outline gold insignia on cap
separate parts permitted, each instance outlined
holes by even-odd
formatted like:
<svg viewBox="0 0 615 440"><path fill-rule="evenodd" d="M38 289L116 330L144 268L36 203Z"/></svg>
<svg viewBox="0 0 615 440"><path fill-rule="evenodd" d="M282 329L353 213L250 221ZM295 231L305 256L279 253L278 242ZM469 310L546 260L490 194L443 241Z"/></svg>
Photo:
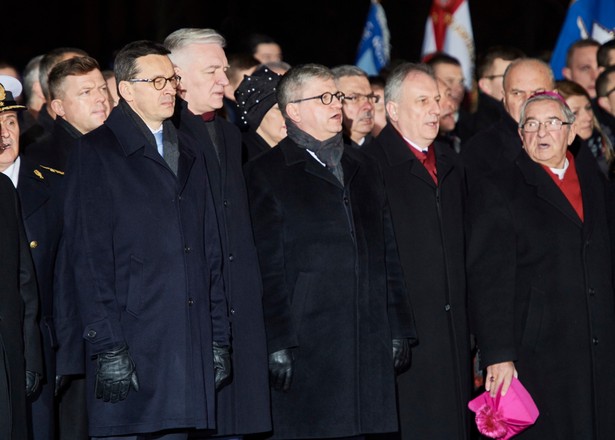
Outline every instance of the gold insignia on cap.
<svg viewBox="0 0 615 440"><path fill-rule="evenodd" d="M44 178L44 177L40 171L38 170L34 170L34 174L40 179L43 180Z"/></svg>
<svg viewBox="0 0 615 440"><path fill-rule="evenodd" d="M4 87L1 83L0 86L0 101L4 101L6 97L6 95ZM3 102L0 102L0 106L3 105L4 105Z"/></svg>
<svg viewBox="0 0 615 440"><path fill-rule="evenodd" d="M30 248L33 249L37 248L38 246L38 242L34 240L30 242Z"/></svg>

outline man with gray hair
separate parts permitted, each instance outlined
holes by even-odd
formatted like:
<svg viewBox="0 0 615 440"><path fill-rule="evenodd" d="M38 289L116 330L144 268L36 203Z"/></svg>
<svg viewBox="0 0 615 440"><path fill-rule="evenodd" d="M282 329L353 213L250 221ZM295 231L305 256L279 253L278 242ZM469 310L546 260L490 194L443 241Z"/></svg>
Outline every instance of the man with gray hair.
<svg viewBox="0 0 615 440"><path fill-rule="evenodd" d="M371 132L374 126L374 104L378 102L380 97L372 92L368 76L364 71L357 67L352 65L341 65L332 69L337 89L346 95L342 105L343 114L343 129L345 141L356 148L366 145L372 139Z"/></svg>
<svg viewBox="0 0 615 440"><path fill-rule="evenodd" d="M233 377L231 382L217 393L217 435L238 435L263 432L271 430L266 342L261 300L262 296L261 280L251 224L242 165L242 140L238 127L216 114L223 106L224 90L230 83L225 73L229 66L224 50L225 38L213 29L185 28L172 32L164 41L177 74L182 78L179 88L174 121L179 131L195 138L195 144L204 155L220 231L224 261L223 274L232 332L232 359Z"/></svg>
<svg viewBox="0 0 615 440"><path fill-rule="evenodd" d="M281 78L277 88L278 103L286 121L288 136L274 148L263 153L245 165L254 231L263 281L263 301L267 334L272 392L273 439L292 439L350 437L398 431L395 401L395 370L402 371L410 365L411 346L416 339L412 310L406 294L381 173L374 161L359 150L344 146L342 138L342 102L345 95L337 89L332 72L323 65L308 64L293 67Z"/></svg>
<svg viewBox="0 0 615 440"><path fill-rule="evenodd" d="M523 57L515 60L505 69L503 81L503 102L506 113L499 122L478 132L464 145L461 153L467 173L470 187L483 175L508 163L515 159L521 148L521 142L517 132L521 106L532 94L542 91L552 91L555 87L554 77L550 66L543 61L535 58L527 58Z"/></svg>
<svg viewBox="0 0 615 440"><path fill-rule="evenodd" d="M534 400L540 412L537 422L521 435L525 439L609 439L615 430L615 404L612 397L615 392L615 350L615 307L612 276L613 264L610 249L608 184L599 171L591 151L583 145L574 156L568 149L575 137L574 115L561 96L553 92L542 92L531 97L520 107L518 131L524 145L514 160L483 179L469 195L467 215L467 262L470 317L480 353L481 366L486 368L485 387L492 397L506 394L517 376Z"/></svg>
<svg viewBox="0 0 615 440"><path fill-rule="evenodd" d="M385 88L385 105L389 122L365 151L376 159L382 169L409 300L413 305L419 342L413 349L412 368L398 377L398 402L401 439L464 440L469 438L469 414L467 407L471 390L471 356L466 304L463 218L465 197L464 171L459 156L449 145L435 141L439 131L442 94L446 91L440 87L431 67L424 64L403 63L389 74Z"/></svg>

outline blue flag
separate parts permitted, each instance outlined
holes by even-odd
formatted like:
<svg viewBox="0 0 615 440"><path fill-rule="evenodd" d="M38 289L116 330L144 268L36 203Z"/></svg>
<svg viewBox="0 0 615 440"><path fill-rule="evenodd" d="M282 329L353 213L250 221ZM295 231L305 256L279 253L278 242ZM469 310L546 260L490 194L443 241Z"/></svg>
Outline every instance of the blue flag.
<svg viewBox="0 0 615 440"><path fill-rule="evenodd" d="M390 35L384 10L382 6L376 0L372 0L367 19L359 46L356 62L355 64L369 75L376 75L390 62Z"/></svg>
<svg viewBox="0 0 615 440"><path fill-rule="evenodd" d="M615 0L573 0L570 5L550 61L550 64L556 79L562 79L562 68L565 67L566 59L566 54L569 46L577 40L591 38L601 43L603 43L615 37Z"/></svg>

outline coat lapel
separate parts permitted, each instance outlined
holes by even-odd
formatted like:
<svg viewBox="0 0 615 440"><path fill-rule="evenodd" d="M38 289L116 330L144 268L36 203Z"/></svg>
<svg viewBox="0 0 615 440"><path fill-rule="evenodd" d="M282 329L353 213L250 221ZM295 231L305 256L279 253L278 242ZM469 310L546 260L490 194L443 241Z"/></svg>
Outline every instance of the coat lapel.
<svg viewBox="0 0 615 440"><path fill-rule="evenodd" d="M285 161L287 166L295 165L301 162L305 162L304 169L307 173L324 180L340 188L342 187L342 185L335 176L313 157L312 157L308 151L297 146L293 141L286 137L279 145L285 157ZM346 175L344 179L346 182Z"/></svg>
<svg viewBox="0 0 615 440"><path fill-rule="evenodd" d="M427 170L410 150L402 136L389 124L386 125L379 137L379 141L383 148L388 164L392 167L403 166L407 166L410 173L435 189L436 185L431 176ZM437 172L440 172L439 167Z"/></svg>
<svg viewBox="0 0 615 440"><path fill-rule="evenodd" d="M536 188L536 192L537 196L553 206L562 213L562 214L582 229L583 223L570 203L562 191L557 186L550 176L544 171L540 165L532 161L523 149L517 158L516 163L524 177L525 181Z"/></svg>
<svg viewBox="0 0 615 440"><path fill-rule="evenodd" d="M23 215L25 220L36 211L50 199L49 187L42 174L37 170L27 166L22 162L20 166L18 185L18 191L20 198Z"/></svg>

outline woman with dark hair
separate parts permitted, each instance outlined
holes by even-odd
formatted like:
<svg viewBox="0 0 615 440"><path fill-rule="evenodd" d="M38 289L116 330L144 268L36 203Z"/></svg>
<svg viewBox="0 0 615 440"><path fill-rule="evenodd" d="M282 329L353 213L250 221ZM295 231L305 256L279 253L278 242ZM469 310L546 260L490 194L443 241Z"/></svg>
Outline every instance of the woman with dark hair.
<svg viewBox="0 0 615 440"><path fill-rule="evenodd" d="M556 88L561 96L563 96L576 118L577 133L577 137L570 148L575 154L581 144L587 145L590 150L596 159L601 170L610 180L615 173L614 167L615 157L615 153L612 145L608 137L604 135L600 125L593 111L589 95L585 89L576 82L564 79L556 82Z"/></svg>

